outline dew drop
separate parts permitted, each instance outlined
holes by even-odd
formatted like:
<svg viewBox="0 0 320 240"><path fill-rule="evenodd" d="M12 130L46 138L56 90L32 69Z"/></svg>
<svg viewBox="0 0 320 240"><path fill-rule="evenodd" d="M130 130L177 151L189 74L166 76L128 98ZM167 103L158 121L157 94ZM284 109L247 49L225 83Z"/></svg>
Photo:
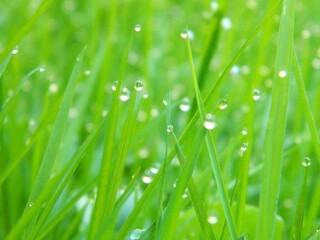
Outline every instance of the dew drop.
<svg viewBox="0 0 320 240"><path fill-rule="evenodd" d="M188 196L188 191L186 190L182 196L183 199L186 199Z"/></svg>
<svg viewBox="0 0 320 240"><path fill-rule="evenodd" d="M87 75L87 76L91 74L91 70L85 70L85 75Z"/></svg>
<svg viewBox="0 0 320 240"><path fill-rule="evenodd" d="M245 142L244 144L243 142L240 148L241 152L245 152L247 150L248 146L248 142Z"/></svg>
<svg viewBox="0 0 320 240"><path fill-rule="evenodd" d="M309 167L311 165L311 161L309 157L305 157L302 162L302 165L305 167Z"/></svg>
<svg viewBox="0 0 320 240"><path fill-rule="evenodd" d="M135 90L137 91L141 91L143 88L143 82L141 80L137 80L134 85Z"/></svg>
<svg viewBox="0 0 320 240"><path fill-rule="evenodd" d="M40 66L39 69L40 72L44 72L45 69L44 66Z"/></svg>
<svg viewBox="0 0 320 240"><path fill-rule="evenodd" d="M179 106L180 110L184 112L188 112L190 110L191 106L191 104L189 98L185 97L186 98L183 98Z"/></svg>
<svg viewBox="0 0 320 240"><path fill-rule="evenodd" d="M216 12L218 10L219 6L218 2L216 1L212 1L210 5L210 6L212 10L212 11Z"/></svg>
<svg viewBox="0 0 320 240"><path fill-rule="evenodd" d="M185 39L188 38L188 31L186 30L182 31L180 34L181 38Z"/></svg>
<svg viewBox="0 0 320 240"><path fill-rule="evenodd" d="M32 205L35 203L31 202L28 204L28 208L29 206L30 208L34 206Z"/></svg>
<svg viewBox="0 0 320 240"><path fill-rule="evenodd" d="M169 105L168 104L166 100L165 99L162 101L164 105L165 106Z"/></svg>
<svg viewBox="0 0 320 240"><path fill-rule="evenodd" d="M230 18L226 17L224 17L221 21L221 23L222 27L226 30L228 30L232 28L232 23Z"/></svg>
<svg viewBox="0 0 320 240"><path fill-rule="evenodd" d="M149 97L148 93L146 91L143 95L143 98L146 99Z"/></svg>
<svg viewBox="0 0 320 240"><path fill-rule="evenodd" d="M55 93L58 92L59 88L57 84L56 83L52 83L51 85L50 83L49 90L51 93Z"/></svg>
<svg viewBox="0 0 320 240"><path fill-rule="evenodd" d="M209 224L213 225L218 223L218 217L215 215L212 215L208 216L207 220Z"/></svg>
<svg viewBox="0 0 320 240"><path fill-rule="evenodd" d="M173 132L173 126L172 125L168 125L166 131L167 129L168 134L169 133Z"/></svg>
<svg viewBox="0 0 320 240"><path fill-rule="evenodd" d="M285 70L281 70L278 72L278 76L281 78L285 78L287 75L287 71Z"/></svg>
<svg viewBox="0 0 320 240"><path fill-rule="evenodd" d="M116 91L118 83L118 81L115 81L113 85L111 87L112 90L115 91Z"/></svg>
<svg viewBox="0 0 320 240"><path fill-rule="evenodd" d="M142 177L142 181L147 184L150 184L152 181L152 177L147 175L145 175Z"/></svg>
<svg viewBox="0 0 320 240"><path fill-rule="evenodd" d="M248 132L247 128L243 128L241 132L241 134L245 136L246 134L247 136Z"/></svg>
<svg viewBox="0 0 320 240"><path fill-rule="evenodd" d="M228 103L226 98L221 98L223 99L220 99L218 103L219 107L219 109L223 110L227 108L228 107Z"/></svg>
<svg viewBox="0 0 320 240"><path fill-rule="evenodd" d="M252 96L254 101L258 101L260 98L261 97L260 92L258 89L254 89L253 92L253 96Z"/></svg>
<svg viewBox="0 0 320 240"><path fill-rule="evenodd" d="M134 229L130 234L129 239L131 240L135 240L140 239L140 238L145 230L139 229Z"/></svg>
<svg viewBox="0 0 320 240"><path fill-rule="evenodd" d="M14 55L17 54L19 51L19 47L17 46L10 52Z"/></svg>
<svg viewBox="0 0 320 240"><path fill-rule="evenodd" d="M231 69L230 72L230 74L234 75L238 75L240 73L241 69L238 65L234 65Z"/></svg>
<svg viewBox="0 0 320 240"><path fill-rule="evenodd" d="M213 114L209 113L207 114L206 115L205 120L203 124L203 125L207 130L211 130L215 128L216 126L215 118Z"/></svg>
<svg viewBox="0 0 320 240"><path fill-rule="evenodd" d="M140 32L141 30L141 25L140 24L136 24L134 28L135 33L136 32Z"/></svg>
<svg viewBox="0 0 320 240"><path fill-rule="evenodd" d="M121 89L121 93L119 99L120 97L120 100L124 102L129 100L130 96L130 92L129 89L128 89L124 87L124 88Z"/></svg>

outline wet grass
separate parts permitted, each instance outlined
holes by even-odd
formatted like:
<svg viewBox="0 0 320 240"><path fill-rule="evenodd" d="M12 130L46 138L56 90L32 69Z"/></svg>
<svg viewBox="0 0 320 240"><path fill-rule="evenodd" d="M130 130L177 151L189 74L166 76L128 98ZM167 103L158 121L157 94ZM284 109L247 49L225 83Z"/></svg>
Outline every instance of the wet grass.
<svg viewBox="0 0 320 240"><path fill-rule="evenodd" d="M186 1L182 2L128 1L89 2L81 1L48 1L39 3L22 1L18 5L4 0L0 13L0 136L0 239L260 239L316 239L320 237L319 198L320 180L318 176L320 157L319 124L319 88L317 81L320 71L319 31L317 27L319 2L312 0L307 3L292 0L274 1Z"/></svg>

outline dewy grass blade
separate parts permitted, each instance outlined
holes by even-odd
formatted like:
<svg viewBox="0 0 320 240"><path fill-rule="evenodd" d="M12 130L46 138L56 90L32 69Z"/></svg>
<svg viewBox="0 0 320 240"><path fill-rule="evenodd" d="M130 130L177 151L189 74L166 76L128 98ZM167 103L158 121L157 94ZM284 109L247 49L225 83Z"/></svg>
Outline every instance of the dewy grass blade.
<svg viewBox="0 0 320 240"><path fill-rule="evenodd" d="M292 47L293 37L293 31L295 8L295 0L285 0L283 3L283 7L280 22L279 34L275 64L271 106L266 134L265 145L265 161L264 166L262 188L260 197L258 223L255 238L261 240L273 239L274 233L275 219L277 211L280 184L282 156L284 139L286 124L289 83L291 76Z"/></svg>
<svg viewBox="0 0 320 240"><path fill-rule="evenodd" d="M208 131L206 138L206 144L213 170L217 186L219 192L223 207L227 223L228 223L229 231L232 239L237 239L238 237L237 229L235 224L233 215L231 211L230 202L227 195L226 189L224 185L221 173L220 165L217 154L214 140L211 131ZM188 36L186 40L188 55L189 63L193 81L193 85L196 97L198 109L200 116L201 122L205 123L207 117L201 95L198 85L195 71L194 67L192 54L190 42ZM212 129L212 127L209 128Z"/></svg>
<svg viewBox="0 0 320 240"><path fill-rule="evenodd" d="M47 147L42 161L40 167L37 177L31 191L25 211L26 213L30 208L28 206L30 202L34 202L38 196L47 184L51 174L59 148L59 146L67 124L68 116L69 109L72 103L73 94L77 79L80 72L81 68L82 59L84 55L85 50L84 48L77 58L75 65L72 72L58 113Z"/></svg>

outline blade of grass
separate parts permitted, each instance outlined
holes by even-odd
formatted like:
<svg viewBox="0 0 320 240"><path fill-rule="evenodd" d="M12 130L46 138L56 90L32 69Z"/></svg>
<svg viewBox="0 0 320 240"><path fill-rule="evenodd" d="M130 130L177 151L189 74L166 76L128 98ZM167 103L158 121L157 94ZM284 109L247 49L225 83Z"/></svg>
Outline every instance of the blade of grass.
<svg viewBox="0 0 320 240"><path fill-rule="evenodd" d="M0 53L0 62L4 61L3 60L13 49L25 36L31 29L44 12L48 9L53 2L55 0L44 0L39 6L29 20L27 20L25 24L21 27L13 39L11 40L2 53Z"/></svg>
<svg viewBox="0 0 320 240"><path fill-rule="evenodd" d="M225 215L228 225L230 233L232 239L237 239L238 237L237 228L236 228L233 215L231 211L230 202L227 195L226 189L223 182L223 178L222 178L220 165L217 154L216 149L215 143L211 131L208 131L206 138L206 144L210 159L220 197L221 198ZM204 104L201 95L198 85L193 60L190 42L188 36L186 39L186 44L191 73L192 75L193 85L196 97L197 104L200 118L203 123L206 121L206 116Z"/></svg>
<svg viewBox="0 0 320 240"><path fill-rule="evenodd" d="M265 146L265 161L264 166L262 188L260 196L259 218L255 239L263 240L264 239L273 239L274 233L275 220L277 209L280 185L282 156L284 139L286 124L289 83L291 76L292 47L295 6L295 0L285 0L283 3L283 7L280 22L279 34L275 64L274 78L271 107L269 117L266 133Z"/></svg>
<svg viewBox="0 0 320 240"><path fill-rule="evenodd" d="M307 186L308 174L308 170L310 162L309 163L310 159L309 158L305 158L302 163L305 169L304 170L304 176L302 185L300 193L296 210L295 219L294 225L292 231L292 239L297 240L303 239L302 238L302 231L304 216L306 202L307 196Z"/></svg>

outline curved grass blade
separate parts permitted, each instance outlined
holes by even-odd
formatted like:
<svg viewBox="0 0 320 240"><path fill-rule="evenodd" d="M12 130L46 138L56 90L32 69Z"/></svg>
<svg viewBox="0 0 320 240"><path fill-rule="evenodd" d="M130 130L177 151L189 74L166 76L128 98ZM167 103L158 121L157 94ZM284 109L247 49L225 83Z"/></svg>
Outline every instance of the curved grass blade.
<svg viewBox="0 0 320 240"><path fill-rule="evenodd" d="M293 31L295 8L295 0L285 0L283 3L283 8L280 23L278 44L275 63L274 81L273 85L271 106L266 133L265 148L265 162L263 176L262 188L260 198L260 203L259 220L255 238L261 240L273 239L274 230L280 184L282 156L284 139L286 124L289 84L291 77L292 48L293 38Z"/></svg>
<svg viewBox="0 0 320 240"><path fill-rule="evenodd" d="M214 140L211 131L208 131L206 138L206 144L210 159L216 182L221 199L223 206L224 211L228 225L230 233L232 239L237 239L238 237L237 228L236 228L233 215L231 211L230 202L227 195L226 189L224 185L221 173L220 165L217 154ZM198 85L194 67L192 53L189 38L186 39L186 44L191 73L192 75L193 85L196 97L198 109L201 121L203 124L206 120L206 114L204 105Z"/></svg>

